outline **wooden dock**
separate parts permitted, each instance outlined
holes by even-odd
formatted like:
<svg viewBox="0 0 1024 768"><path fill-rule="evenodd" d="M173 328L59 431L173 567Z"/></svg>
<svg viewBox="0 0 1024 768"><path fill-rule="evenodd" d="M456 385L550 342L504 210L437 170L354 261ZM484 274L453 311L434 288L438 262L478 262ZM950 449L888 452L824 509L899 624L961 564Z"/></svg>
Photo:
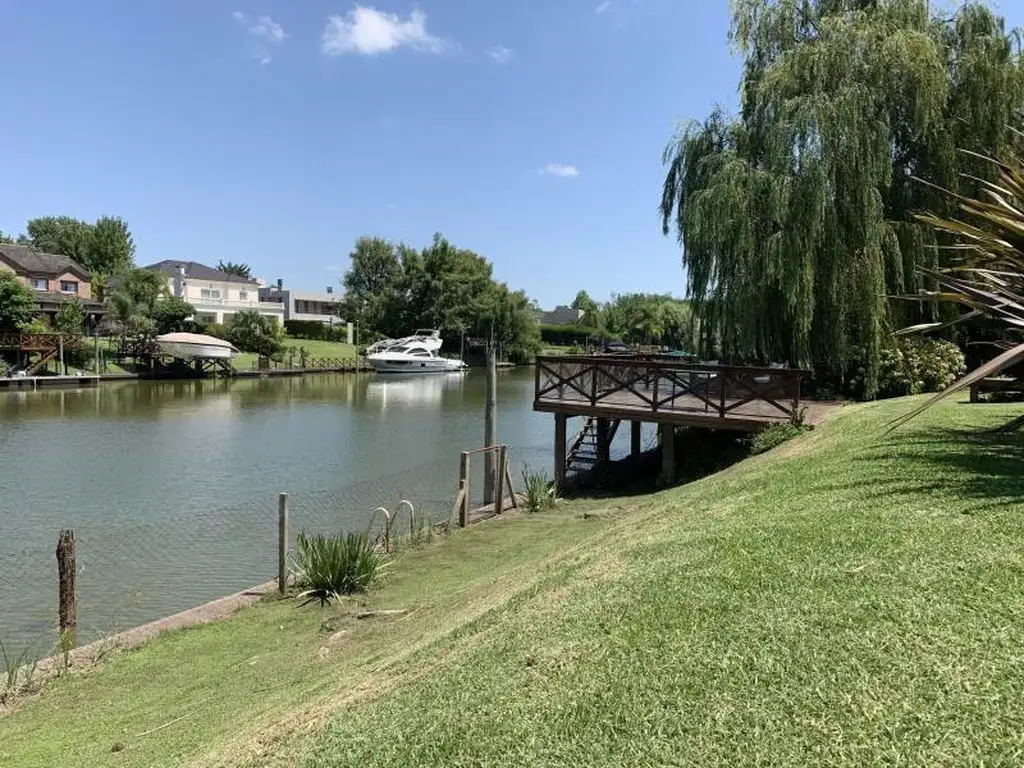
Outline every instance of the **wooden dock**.
<svg viewBox="0 0 1024 768"><path fill-rule="evenodd" d="M29 389L34 390L42 388L76 388L97 386L101 377L90 373L89 375L73 376L69 375L31 376L10 377L0 378L0 389Z"/></svg>
<svg viewBox="0 0 1024 768"><path fill-rule="evenodd" d="M564 484L566 469L566 419L577 415L594 421L598 459L607 460L610 440L621 421L632 422L632 452L639 452L640 423L657 423L662 435L664 480L669 481L675 474L674 441L674 428L680 426L755 432L771 424L795 421L814 425L834 406L801 400L801 383L807 372L799 369L698 364L655 356L594 355L590 356L544 356L536 360L534 410L555 414L555 479L560 488Z"/></svg>

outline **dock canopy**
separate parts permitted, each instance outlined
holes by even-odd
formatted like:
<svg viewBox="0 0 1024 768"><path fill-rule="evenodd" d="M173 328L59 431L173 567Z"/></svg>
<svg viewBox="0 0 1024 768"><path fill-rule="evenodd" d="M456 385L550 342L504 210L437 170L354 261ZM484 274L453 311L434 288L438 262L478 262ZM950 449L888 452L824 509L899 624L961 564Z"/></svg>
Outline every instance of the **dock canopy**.
<svg viewBox="0 0 1024 768"><path fill-rule="evenodd" d="M165 334L158 336L154 339L163 354L182 359L230 359L233 355L238 354L238 350L228 341L207 335L179 332Z"/></svg>

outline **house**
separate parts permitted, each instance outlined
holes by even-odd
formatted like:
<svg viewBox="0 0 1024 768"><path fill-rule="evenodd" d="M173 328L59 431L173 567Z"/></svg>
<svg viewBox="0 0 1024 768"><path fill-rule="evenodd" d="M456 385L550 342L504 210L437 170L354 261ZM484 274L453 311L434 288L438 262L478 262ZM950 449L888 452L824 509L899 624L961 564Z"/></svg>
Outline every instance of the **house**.
<svg viewBox="0 0 1024 768"><path fill-rule="evenodd" d="M260 288L259 293L260 300L264 302L277 302L283 306L285 321L297 321L316 322L331 326L347 326L349 335L349 343L351 343L352 325L341 318L340 311L340 296L334 293L332 287L327 287L325 293L308 292L283 288L283 280L278 280L276 285Z"/></svg>
<svg viewBox="0 0 1024 768"><path fill-rule="evenodd" d="M544 325L573 325L578 324L582 321L585 314L583 310L574 309L567 306L558 306L552 311L539 313L539 322Z"/></svg>
<svg viewBox="0 0 1024 768"><path fill-rule="evenodd" d="M38 251L26 245L0 244L0 272L12 272L34 291L40 313L52 319L62 304L75 297L79 300L86 315L87 321L91 326L103 316L104 308L102 303L92 298L90 273L69 257Z"/></svg>
<svg viewBox="0 0 1024 768"><path fill-rule="evenodd" d="M259 295L260 283L256 280L226 273L193 261L165 260L144 268L167 276L169 295L182 299L192 305L196 311L192 319L199 324L230 324L236 314L242 311L255 311L282 324L284 320L284 308L280 303L261 301Z"/></svg>

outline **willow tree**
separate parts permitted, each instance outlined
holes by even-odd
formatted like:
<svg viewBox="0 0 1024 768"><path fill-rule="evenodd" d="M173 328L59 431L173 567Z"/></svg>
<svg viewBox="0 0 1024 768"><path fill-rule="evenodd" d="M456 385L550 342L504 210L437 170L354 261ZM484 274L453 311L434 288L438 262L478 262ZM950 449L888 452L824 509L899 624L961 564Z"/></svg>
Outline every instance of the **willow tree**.
<svg viewBox="0 0 1024 768"><path fill-rule="evenodd" d="M886 294L918 290L919 267L936 266L935 231L911 219L915 210L943 211L949 200L913 180L916 175L958 192L974 182L962 174L984 175L959 148L997 151L1009 142L1008 123L1024 102L1021 54L1003 20L982 4L970 2L950 17L934 16L926 0L734 0L731 39L744 58L740 111L733 119L720 110L681 129L664 151L667 170L660 207L665 234L674 229L681 243L689 291L702 336L701 347L735 358L829 364L838 371L855 358L866 366L869 391L875 387L878 355L890 329ZM899 326L919 319L901 316ZM938 308L922 310L930 320Z"/></svg>

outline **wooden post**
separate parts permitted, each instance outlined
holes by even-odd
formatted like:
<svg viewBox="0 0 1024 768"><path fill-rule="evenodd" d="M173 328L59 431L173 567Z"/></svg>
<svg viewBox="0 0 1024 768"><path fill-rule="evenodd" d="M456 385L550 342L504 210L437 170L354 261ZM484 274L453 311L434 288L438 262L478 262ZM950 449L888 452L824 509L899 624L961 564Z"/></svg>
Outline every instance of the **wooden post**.
<svg viewBox="0 0 1024 768"><path fill-rule="evenodd" d="M286 594L287 584L287 570L288 536L288 493L279 493L279 511L278 574L278 590L281 595Z"/></svg>
<svg viewBox="0 0 1024 768"><path fill-rule="evenodd" d="M497 438L496 411L496 390L497 386L496 371L496 361L492 344L488 343L485 353L487 366L486 381L485 420L485 433L484 442L486 449L495 446ZM485 455L484 497L483 502L485 506L494 502L497 458L496 451L490 450Z"/></svg>
<svg viewBox="0 0 1024 768"><path fill-rule="evenodd" d="M557 493L562 493L565 487L566 475L566 432L567 418L565 414L559 413L555 413L554 465L554 480Z"/></svg>
<svg viewBox="0 0 1024 768"><path fill-rule="evenodd" d="M58 570L59 592L59 625L62 647L70 649L75 646L74 635L77 623L76 588L76 569L75 538L73 530L60 530L56 551Z"/></svg>
<svg viewBox="0 0 1024 768"><path fill-rule="evenodd" d="M99 339L98 335L94 335L94 371L96 375L100 375L100 363L98 339Z"/></svg>
<svg viewBox="0 0 1024 768"><path fill-rule="evenodd" d="M64 354L64 349L63 334L58 335L59 355L59 365L58 372L65 376L67 375L67 371Z"/></svg>
<svg viewBox="0 0 1024 768"><path fill-rule="evenodd" d="M501 445L498 450L497 465L495 475L495 512L500 515L503 512L505 491L505 480L507 472L507 446Z"/></svg>
<svg viewBox="0 0 1024 768"><path fill-rule="evenodd" d="M662 449L662 466L660 480L663 484L668 485L674 483L676 473L675 450L675 430L673 424L661 423L659 429L661 437Z"/></svg>
<svg viewBox="0 0 1024 768"><path fill-rule="evenodd" d="M608 418L599 417L596 421L597 460L599 465L606 465L610 463L610 423Z"/></svg>
<svg viewBox="0 0 1024 768"><path fill-rule="evenodd" d="M470 492L470 454L467 452L462 452L460 462L460 488L463 492L462 497L462 503L459 510L459 525L463 528L467 527L469 520L469 511L471 507Z"/></svg>
<svg viewBox="0 0 1024 768"><path fill-rule="evenodd" d="M631 421L631 456L636 457L640 455L641 451L641 435L642 423L639 421Z"/></svg>

